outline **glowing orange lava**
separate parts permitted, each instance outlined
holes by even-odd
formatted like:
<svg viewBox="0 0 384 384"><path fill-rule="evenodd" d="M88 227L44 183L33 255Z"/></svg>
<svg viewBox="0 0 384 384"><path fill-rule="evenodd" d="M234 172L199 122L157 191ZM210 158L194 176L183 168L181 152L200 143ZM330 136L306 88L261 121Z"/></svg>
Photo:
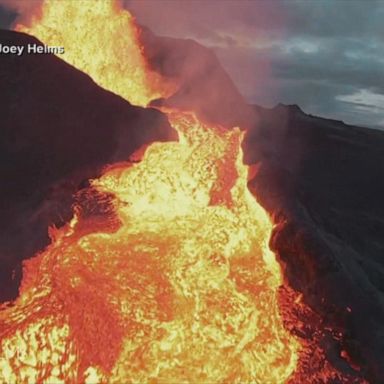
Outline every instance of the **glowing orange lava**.
<svg viewBox="0 0 384 384"><path fill-rule="evenodd" d="M142 54L142 50L137 40L137 28L130 13L122 10L114 0L101 0L96 1L84 0L67 1L45 0L43 6L41 19L33 18L29 27L20 24L16 26L16 30L27 33L37 37L47 45L65 47L65 53L58 56L90 76L93 80L101 86L121 96L136 105L145 106L152 100L162 96L167 96L172 92L173 86L164 82L157 73L150 71Z"/></svg>
<svg viewBox="0 0 384 384"><path fill-rule="evenodd" d="M59 230L51 231L52 243L46 250L24 263L24 275L19 297L13 304L3 305L0 315L0 381L19 383L102 383L286 383L295 370L298 358L299 342L283 327L276 295L282 280L280 268L268 246L272 225L267 214L247 189L247 168L242 161L241 141L244 134L237 128L228 131L202 123L191 113L168 111L169 120L179 135L179 142L155 143L148 147L141 162L120 164L110 168L83 193L70 224ZM137 40L132 17L109 1L92 2L86 1L45 1L41 20L34 20L30 28L17 27L38 37L46 44L66 47L65 60L87 73L103 87L141 105L169 91L158 76L149 72Z"/></svg>

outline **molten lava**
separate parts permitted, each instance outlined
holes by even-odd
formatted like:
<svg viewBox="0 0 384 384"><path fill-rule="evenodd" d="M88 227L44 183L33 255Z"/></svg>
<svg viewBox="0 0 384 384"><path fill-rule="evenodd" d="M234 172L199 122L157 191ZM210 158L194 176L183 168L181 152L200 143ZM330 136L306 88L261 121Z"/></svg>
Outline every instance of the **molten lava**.
<svg viewBox="0 0 384 384"><path fill-rule="evenodd" d="M179 135L179 142L154 143L148 147L140 164L124 163L111 167L85 191L79 195L72 222L59 230L51 230L52 244L44 251L24 263L24 275L18 299L3 306L0 315L0 381L15 383L65 383L70 382L107 383L286 383L296 368L300 344L284 327L277 299L278 289L282 282L280 267L268 246L272 225L268 216L247 189L247 168L242 161L241 141L244 134L237 128L229 131L202 123L192 113L165 111ZM65 60L87 73L100 85L137 104L145 105L151 100L167 94L170 88L159 76L149 71L138 42L132 16L111 2L67 1L45 1L41 20L34 20L31 27L17 27L38 37L46 44L66 47Z"/></svg>
<svg viewBox="0 0 384 384"><path fill-rule="evenodd" d="M17 25L16 30L34 35L48 45L64 46L65 52L59 57L87 74L99 85L121 96L136 105L145 106L152 100L162 96L167 96L172 92L173 86L164 82L157 73L150 71L143 56L141 47L137 42L137 35L138 31L130 12L122 11L114 0L93 1L85 0L68 1L44 0L42 12L42 20L36 17L31 20L31 26Z"/></svg>

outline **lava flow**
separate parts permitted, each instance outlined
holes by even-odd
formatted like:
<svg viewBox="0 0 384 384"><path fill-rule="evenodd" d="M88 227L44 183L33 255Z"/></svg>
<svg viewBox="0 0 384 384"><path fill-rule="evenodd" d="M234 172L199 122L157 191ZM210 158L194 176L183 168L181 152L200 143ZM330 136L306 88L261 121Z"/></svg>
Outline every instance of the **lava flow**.
<svg viewBox="0 0 384 384"><path fill-rule="evenodd" d="M242 161L241 141L244 134L237 128L228 131L199 122L193 113L165 111L179 136L179 141L149 145L140 163L121 163L108 168L100 178L91 182L91 187L79 194L72 221L60 230L50 230L52 242L47 249L24 263L23 279L18 300L2 306L0 313L0 380L9 383L102 383L283 383L287 382L297 367L301 343L284 328L277 299L283 276L274 255L267 247L273 226L267 214L247 189L247 168ZM63 59L91 76L98 84L136 104L145 105L154 98L167 95L172 87L149 70L137 39L137 32L131 15L109 1L96 2L45 1L40 19L33 20L32 26L16 28L36 36L46 44L67 47Z"/></svg>

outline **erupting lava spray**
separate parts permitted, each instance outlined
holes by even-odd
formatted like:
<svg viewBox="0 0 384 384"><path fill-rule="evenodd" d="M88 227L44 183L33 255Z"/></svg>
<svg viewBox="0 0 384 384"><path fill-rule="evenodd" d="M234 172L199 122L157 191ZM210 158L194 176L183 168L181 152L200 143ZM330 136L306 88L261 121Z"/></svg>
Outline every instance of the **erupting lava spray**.
<svg viewBox="0 0 384 384"><path fill-rule="evenodd" d="M172 110L165 112L179 135L179 142L154 143L148 147L140 163L123 163L110 168L81 195L71 222L59 230L51 230L52 243L47 249L24 263L24 275L18 300L3 306L0 315L0 381L34 383L102 382L115 383L286 383L296 368L300 344L284 327L277 300L278 287L283 283L280 268L268 245L272 224L267 214L247 189L247 168L242 161L241 143L243 134L237 127L229 131L198 121L194 114ZM91 76L98 84L136 104L144 105L160 96L167 96L173 87L149 70L137 39L137 33L132 16L109 1L45 1L40 20L33 20L31 27L18 26L18 30L31 33L47 44L68 47L62 58Z"/></svg>

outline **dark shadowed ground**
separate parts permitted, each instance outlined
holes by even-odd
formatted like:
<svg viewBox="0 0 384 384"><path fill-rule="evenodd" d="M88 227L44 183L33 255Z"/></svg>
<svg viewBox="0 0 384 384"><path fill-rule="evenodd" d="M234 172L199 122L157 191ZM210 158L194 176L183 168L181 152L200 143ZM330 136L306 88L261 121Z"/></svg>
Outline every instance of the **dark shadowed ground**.
<svg viewBox="0 0 384 384"><path fill-rule="evenodd" d="M250 164L261 161L260 173L248 184L261 203L272 213L277 224L271 244L286 267L286 275L291 285L303 293L306 300L322 317L325 325L344 332L340 348L348 351L351 357L361 365L372 383L381 383L384 379L384 367L382 363L384 356L384 201L384 132L346 125L342 122L314 117L304 114L299 107L280 105L270 110L255 107L259 112L260 120L258 128L249 132L244 144L246 162Z"/></svg>
<svg viewBox="0 0 384 384"><path fill-rule="evenodd" d="M48 242L47 229L49 225L63 225L71 216L72 195L86 179L96 177L102 167L109 163L125 160L142 145L157 141L176 139L176 135L164 116L155 110L135 107L119 97L98 87L89 77L54 56L41 55L5 56L0 57L0 210L0 301L15 298L20 277L20 261L46 246ZM7 31L0 31L0 44L24 44L38 42L33 38L23 34Z"/></svg>

